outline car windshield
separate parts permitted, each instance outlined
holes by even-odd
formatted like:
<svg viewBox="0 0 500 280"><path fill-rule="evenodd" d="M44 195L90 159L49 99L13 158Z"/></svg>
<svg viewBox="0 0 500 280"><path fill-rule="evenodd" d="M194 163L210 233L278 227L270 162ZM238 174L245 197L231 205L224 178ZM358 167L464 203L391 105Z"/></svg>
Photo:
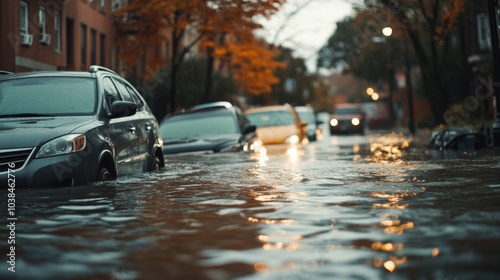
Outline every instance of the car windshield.
<svg viewBox="0 0 500 280"><path fill-rule="evenodd" d="M34 78L11 79L0 81L0 117L31 116L42 116L47 115L51 116L64 115L82 115L91 114L95 111L96 103L96 89L95 82L92 78L72 77L32 77Z"/></svg>
<svg viewBox="0 0 500 280"><path fill-rule="evenodd" d="M298 108L296 111L298 115L300 120L305 121L309 124L315 124L316 122L316 118L314 112L314 111L307 109L302 109Z"/></svg>
<svg viewBox="0 0 500 280"><path fill-rule="evenodd" d="M236 122L232 117L229 112L223 111L219 111L215 112L208 112L189 114L183 114L171 117L161 124L161 133L164 139L188 138L193 137L198 137L206 135L213 136L211 135L232 134L240 133Z"/></svg>
<svg viewBox="0 0 500 280"><path fill-rule="evenodd" d="M286 125L291 125L296 124L292 115L289 111L282 110L284 111L270 111L250 113L247 116L251 123L259 127L273 126Z"/></svg>
<svg viewBox="0 0 500 280"><path fill-rule="evenodd" d="M346 115L359 114L359 110L356 108L339 108L334 111L334 114L342 115Z"/></svg>

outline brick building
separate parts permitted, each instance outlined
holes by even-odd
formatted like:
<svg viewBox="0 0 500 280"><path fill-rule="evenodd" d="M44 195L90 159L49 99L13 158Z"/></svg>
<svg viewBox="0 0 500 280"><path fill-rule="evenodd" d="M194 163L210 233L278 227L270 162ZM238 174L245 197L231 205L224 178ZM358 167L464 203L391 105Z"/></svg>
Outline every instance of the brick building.
<svg viewBox="0 0 500 280"><path fill-rule="evenodd" d="M35 70L54 70L58 69L79 70L88 69L88 65L97 64L112 68L116 68L112 43L114 33L111 13L112 9L112 2L104 0L14 0L10 1L0 1L0 11L2 22L0 29L0 58L0 69L17 72Z"/></svg>

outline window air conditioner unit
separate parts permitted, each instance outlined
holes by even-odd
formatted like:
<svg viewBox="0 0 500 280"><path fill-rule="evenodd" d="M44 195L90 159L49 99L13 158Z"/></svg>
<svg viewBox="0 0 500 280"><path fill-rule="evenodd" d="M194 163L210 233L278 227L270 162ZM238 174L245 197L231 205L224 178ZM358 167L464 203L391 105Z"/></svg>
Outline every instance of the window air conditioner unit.
<svg viewBox="0 0 500 280"><path fill-rule="evenodd" d="M33 41L33 36L29 34L25 33L21 33L21 44L27 46L31 46Z"/></svg>
<svg viewBox="0 0 500 280"><path fill-rule="evenodd" d="M47 45L50 44L51 36L52 35L46 34L40 34L40 43Z"/></svg>

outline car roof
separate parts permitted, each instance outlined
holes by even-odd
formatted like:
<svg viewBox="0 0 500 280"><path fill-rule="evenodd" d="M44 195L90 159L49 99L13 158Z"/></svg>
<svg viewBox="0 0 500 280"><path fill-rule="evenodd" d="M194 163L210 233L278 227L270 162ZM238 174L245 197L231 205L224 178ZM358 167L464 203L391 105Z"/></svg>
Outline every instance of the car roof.
<svg viewBox="0 0 500 280"><path fill-rule="evenodd" d="M11 72L0 70L0 79L4 80L5 79L25 78L32 77L63 77L61 76L70 77L95 77L95 73L106 73L114 75L119 76L116 72L107 68L101 66L95 65L91 65L87 71L62 71L58 70L48 71L33 71L13 73Z"/></svg>
<svg viewBox="0 0 500 280"><path fill-rule="evenodd" d="M275 105L267 106L255 107L247 109L245 111L246 114L256 113L260 112L279 111L289 111L291 107L291 106L284 104L286 105Z"/></svg>
<svg viewBox="0 0 500 280"><path fill-rule="evenodd" d="M228 109L233 107L233 106L230 102L224 101L221 101L217 102L213 102L196 105L189 108L190 111L194 110L213 109L220 108L224 108Z"/></svg>
<svg viewBox="0 0 500 280"><path fill-rule="evenodd" d="M93 74L92 74L88 72L70 71L35 71L33 72L29 72L15 73L7 75L0 75L0 79L4 80L11 79L23 78L40 77L93 77Z"/></svg>
<svg viewBox="0 0 500 280"><path fill-rule="evenodd" d="M296 106L294 107L296 111L300 111L304 112L308 111L313 112L315 111L314 108L313 108L309 106Z"/></svg>

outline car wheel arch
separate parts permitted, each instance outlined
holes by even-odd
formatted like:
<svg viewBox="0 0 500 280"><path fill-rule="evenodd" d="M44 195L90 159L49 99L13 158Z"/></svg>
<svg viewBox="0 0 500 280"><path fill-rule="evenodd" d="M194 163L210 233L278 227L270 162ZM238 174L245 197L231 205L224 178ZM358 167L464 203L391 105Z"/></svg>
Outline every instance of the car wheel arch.
<svg viewBox="0 0 500 280"><path fill-rule="evenodd" d="M117 170L114 158L111 152L106 150L107 151L103 151L99 157L98 164L98 168L97 173L98 171L98 177L100 172L103 167L107 169L111 175L112 178L115 179L117 178Z"/></svg>
<svg viewBox="0 0 500 280"><path fill-rule="evenodd" d="M149 170L153 171L157 169L154 167L156 159L160 160L159 161L159 166L160 168L165 166L165 161L163 151L161 147L155 147L153 152L150 166Z"/></svg>

